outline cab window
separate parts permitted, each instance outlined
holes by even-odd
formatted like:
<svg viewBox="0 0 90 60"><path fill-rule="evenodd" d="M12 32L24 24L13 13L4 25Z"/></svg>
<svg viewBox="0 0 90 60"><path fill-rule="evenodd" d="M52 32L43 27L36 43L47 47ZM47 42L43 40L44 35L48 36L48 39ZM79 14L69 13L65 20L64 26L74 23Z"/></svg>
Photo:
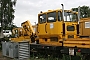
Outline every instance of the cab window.
<svg viewBox="0 0 90 60"><path fill-rule="evenodd" d="M69 12L64 12L64 21L76 22L77 22L78 18L77 19L77 14L76 14Z"/></svg>
<svg viewBox="0 0 90 60"><path fill-rule="evenodd" d="M58 21L61 21L62 20L61 16L61 12L58 12Z"/></svg>
<svg viewBox="0 0 90 60"><path fill-rule="evenodd" d="M46 21L46 14L43 14L39 16L39 22L41 23L45 23Z"/></svg>
<svg viewBox="0 0 90 60"><path fill-rule="evenodd" d="M48 19L47 22L56 22L57 18L56 20L56 12L51 12L46 15L48 15Z"/></svg>
<svg viewBox="0 0 90 60"><path fill-rule="evenodd" d="M67 26L67 31L74 31L75 29L75 27L73 26Z"/></svg>

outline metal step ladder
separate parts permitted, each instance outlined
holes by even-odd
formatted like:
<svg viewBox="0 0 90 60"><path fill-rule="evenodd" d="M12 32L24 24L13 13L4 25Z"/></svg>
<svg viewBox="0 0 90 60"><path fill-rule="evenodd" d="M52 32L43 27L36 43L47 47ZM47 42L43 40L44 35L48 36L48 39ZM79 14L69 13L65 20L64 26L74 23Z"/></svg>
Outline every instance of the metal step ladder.
<svg viewBox="0 0 90 60"><path fill-rule="evenodd" d="M26 41L23 42L19 42L18 47L18 59L21 60L28 60L30 57L30 51L29 42L24 42Z"/></svg>

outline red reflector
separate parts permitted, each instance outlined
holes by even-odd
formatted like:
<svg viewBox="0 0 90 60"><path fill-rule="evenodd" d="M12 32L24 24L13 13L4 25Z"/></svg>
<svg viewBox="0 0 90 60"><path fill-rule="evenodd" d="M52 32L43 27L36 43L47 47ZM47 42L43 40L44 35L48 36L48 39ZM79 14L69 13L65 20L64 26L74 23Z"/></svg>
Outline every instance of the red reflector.
<svg viewBox="0 0 90 60"><path fill-rule="evenodd" d="M41 47L44 48L44 47L45 46Z"/></svg>
<svg viewBox="0 0 90 60"><path fill-rule="evenodd" d="M81 52L80 48L79 50L78 48L78 52Z"/></svg>

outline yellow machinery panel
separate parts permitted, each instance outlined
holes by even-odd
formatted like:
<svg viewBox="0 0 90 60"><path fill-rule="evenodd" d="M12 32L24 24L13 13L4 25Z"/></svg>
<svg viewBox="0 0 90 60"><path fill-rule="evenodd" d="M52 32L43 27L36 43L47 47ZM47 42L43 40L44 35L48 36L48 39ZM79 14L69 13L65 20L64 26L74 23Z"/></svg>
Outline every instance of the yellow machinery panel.
<svg viewBox="0 0 90 60"><path fill-rule="evenodd" d="M75 22L65 22L65 38L77 38L77 24L79 23Z"/></svg>
<svg viewBox="0 0 90 60"><path fill-rule="evenodd" d="M59 38L63 37L59 35L62 35L63 30L61 29L63 24L61 23L63 22L53 22L55 23L51 23L39 24L38 27L38 32L39 30L38 34L41 38L45 38L54 37L61 37Z"/></svg>
<svg viewBox="0 0 90 60"><path fill-rule="evenodd" d="M57 35L57 36L62 35L63 30L60 28L64 28L62 27L63 23L64 22L54 22L52 23L47 23L47 27L46 25L47 29L46 27L47 34L51 35L55 35L53 36ZM62 36L60 36L60 37L61 37Z"/></svg>
<svg viewBox="0 0 90 60"><path fill-rule="evenodd" d="M38 35L46 35L45 27L46 23L42 24L39 24L38 27Z"/></svg>
<svg viewBox="0 0 90 60"><path fill-rule="evenodd" d="M84 48L90 48L90 38L77 38L75 39L67 39L62 43L64 43L64 47L71 47Z"/></svg>

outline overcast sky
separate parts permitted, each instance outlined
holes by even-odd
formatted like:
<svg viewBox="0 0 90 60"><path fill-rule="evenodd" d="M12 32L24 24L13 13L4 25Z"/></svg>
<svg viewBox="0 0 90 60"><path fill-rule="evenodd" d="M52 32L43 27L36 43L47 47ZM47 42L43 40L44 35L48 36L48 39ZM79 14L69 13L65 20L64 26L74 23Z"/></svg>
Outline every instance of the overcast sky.
<svg viewBox="0 0 90 60"><path fill-rule="evenodd" d="M86 6L90 6L90 0L17 0L16 6L15 9L15 17L14 21L15 25L17 25L19 28L21 25L21 23L27 20L31 20L30 21L33 25L35 21L36 23L38 20L38 13L41 11L47 11L48 10L61 8L61 6L62 2L64 4L64 8L67 9L75 8L76 7L86 5Z"/></svg>

